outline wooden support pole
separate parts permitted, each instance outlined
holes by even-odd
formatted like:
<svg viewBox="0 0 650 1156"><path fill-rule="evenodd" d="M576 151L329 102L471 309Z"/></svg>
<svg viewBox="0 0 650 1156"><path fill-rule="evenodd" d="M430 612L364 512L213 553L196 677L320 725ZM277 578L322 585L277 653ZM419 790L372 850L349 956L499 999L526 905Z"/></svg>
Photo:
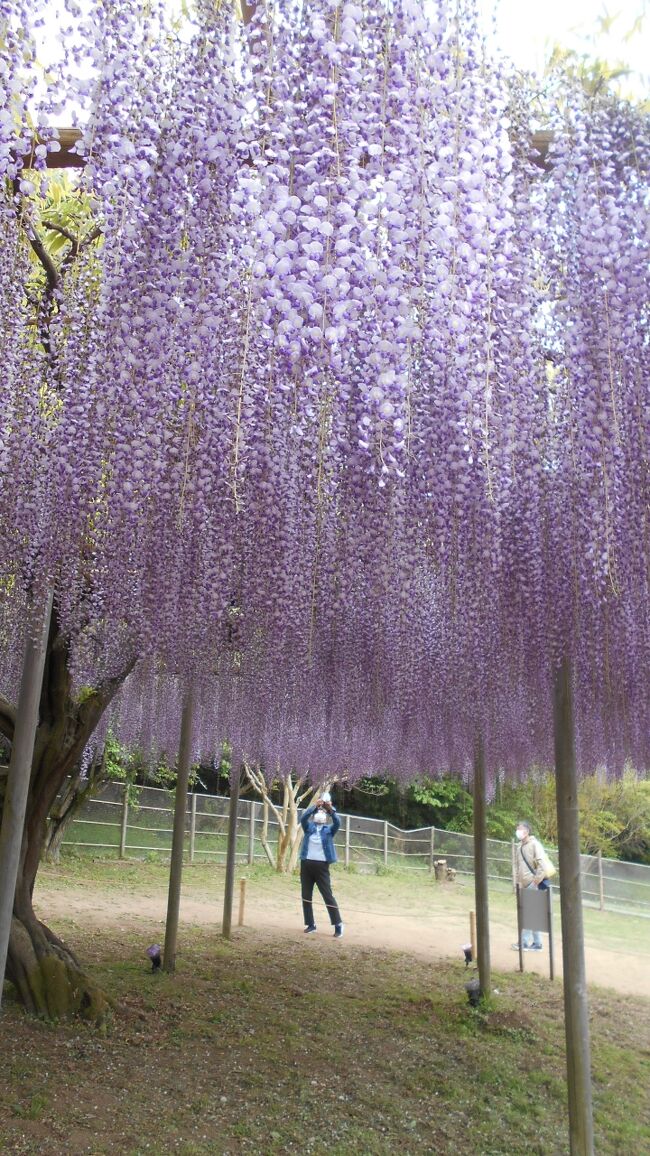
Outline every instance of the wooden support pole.
<svg viewBox="0 0 650 1156"><path fill-rule="evenodd" d="M240 882L239 904L238 919L238 926L243 926L244 924L246 891L246 879L242 878Z"/></svg>
<svg viewBox="0 0 650 1156"><path fill-rule="evenodd" d="M487 856L485 762L483 738L481 734L476 737L474 757L473 810L475 895L477 934L477 957L480 989L483 996L489 996L491 989L491 980Z"/></svg>
<svg viewBox="0 0 650 1156"><path fill-rule="evenodd" d="M590 1049L581 892L579 825L571 672L569 663L566 657L554 673L554 728L561 915L562 931L563 981L569 1112L570 1156L593 1156L593 1125L590 1062Z"/></svg>
<svg viewBox="0 0 650 1156"><path fill-rule="evenodd" d="M248 865L254 865L255 845L255 829L256 821L257 805L255 801L251 801L250 806L249 845L248 843Z"/></svg>
<svg viewBox="0 0 650 1156"><path fill-rule="evenodd" d="M172 846L163 960L163 969L170 974L175 971L180 902L188 786L191 758L194 704L193 688L191 685L186 691L181 720L181 724L174 812Z"/></svg>
<svg viewBox="0 0 650 1156"><path fill-rule="evenodd" d="M196 792L193 792L191 796L190 827L190 840L189 855L190 863L194 863L195 853L196 824L197 808L197 797Z"/></svg>
<svg viewBox="0 0 650 1156"><path fill-rule="evenodd" d="M39 711L48 638L52 613L53 595L48 591L43 602L34 606L29 617L11 753L8 769L0 834L0 1004L2 995L11 928L17 877L20 860L35 741L39 718Z"/></svg>
<svg viewBox="0 0 650 1156"><path fill-rule="evenodd" d="M229 816L227 843L226 866L222 928L222 934L225 939L229 939L231 934L234 881L236 862L236 847L238 806L240 786L240 772L238 770L231 775Z"/></svg>
<svg viewBox="0 0 650 1156"><path fill-rule="evenodd" d="M469 915L470 931L470 939L472 955L472 961L476 962L478 953L477 950L477 940L476 919L476 915L474 911L470 911Z"/></svg>
<svg viewBox="0 0 650 1156"><path fill-rule="evenodd" d="M120 829L119 858L123 860L126 856L126 847L128 830L129 794L129 784L125 782L123 786L123 796Z"/></svg>

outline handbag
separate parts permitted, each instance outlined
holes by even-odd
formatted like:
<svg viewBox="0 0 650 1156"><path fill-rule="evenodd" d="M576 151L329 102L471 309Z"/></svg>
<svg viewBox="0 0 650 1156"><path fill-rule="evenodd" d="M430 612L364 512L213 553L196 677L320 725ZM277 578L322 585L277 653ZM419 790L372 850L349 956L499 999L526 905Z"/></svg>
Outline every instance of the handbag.
<svg viewBox="0 0 650 1156"><path fill-rule="evenodd" d="M545 877L538 885L538 890L549 890L549 881L556 873L556 869L539 843L541 853L540 860L545 872ZM525 856L522 845L520 848L520 852L527 867L534 877L535 871Z"/></svg>

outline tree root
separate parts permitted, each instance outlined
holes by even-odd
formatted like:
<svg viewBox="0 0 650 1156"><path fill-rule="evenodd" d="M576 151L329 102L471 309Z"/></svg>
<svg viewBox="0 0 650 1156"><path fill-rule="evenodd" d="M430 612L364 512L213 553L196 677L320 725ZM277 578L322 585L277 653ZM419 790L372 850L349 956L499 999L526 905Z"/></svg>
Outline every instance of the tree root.
<svg viewBox="0 0 650 1156"><path fill-rule="evenodd" d="M30 1013L52 1021L78 1015L97 1026L104 1024L114 1004L106 994L89 979L81 969L72 951L48 928L37 920L23 922L13 916L7 963L7 978L14 984L21 1002Z"/></svg>

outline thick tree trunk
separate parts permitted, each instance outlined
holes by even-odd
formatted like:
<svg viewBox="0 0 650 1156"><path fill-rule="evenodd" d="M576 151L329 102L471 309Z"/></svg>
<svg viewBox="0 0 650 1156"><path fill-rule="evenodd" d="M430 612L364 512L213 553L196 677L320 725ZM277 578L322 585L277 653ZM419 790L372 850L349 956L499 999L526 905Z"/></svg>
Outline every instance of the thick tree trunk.
<svg viewBox="0 0 650 1156"><path fill-rule="evenodd" d="M32 898L37 872L47 840L48 820L66 778L78 764L85 747L106 708L136 663L134 659L114 678L108 680L78 703L73 696L68 663L69 655L67 643L59 631L54 613L49 637L39 714L39 721L33 759L7 961L7 977L15 986L21 1000L29 1011L55 1020L72 1013L79 1013L97 1022L105 1018L110 1002L83 972L72 951L38 919L33 910ZM5 709L0 711L0 725L6 737L12 740L11 709L4 703Z"/></svg>
<svg viewBox="0 0 650 1156"><path fill-rule="evenodd" d="M58 863L63 839L69 827L87 800L94 796L106 780L105 764L103 757L92 762L84 777L78 769L69 778L60 792L47 820L47 826L42 856L48 862Z"/></svg>
<svg viewBox="0 0 650 1156"><path fill-rule="evenodd" d="M7 961L7 978L13 983L24 1006L30 1012L51 1020L57 1020L76 1013L98 1025L104 1021L112 1002L84 973L72 951L35 917L30 901L28 910L14 909Z"/></svg>

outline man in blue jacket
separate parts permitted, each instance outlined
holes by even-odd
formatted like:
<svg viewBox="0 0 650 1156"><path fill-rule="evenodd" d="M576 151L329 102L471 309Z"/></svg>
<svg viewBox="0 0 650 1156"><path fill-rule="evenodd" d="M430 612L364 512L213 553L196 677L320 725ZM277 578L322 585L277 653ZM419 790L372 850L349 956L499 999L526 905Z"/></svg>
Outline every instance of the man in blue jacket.
<svg viewBox="0 0 650 1156"><path fill-rule="evenodd" d="M316 932L312 900L315 883L326 905L336 938L341 938L344 929L338 906L332 892L329 865L338 860L333 840L340 826L340 820L334 808L329 800L320 798L313 805L306 809L301 819L304 835L300 853L301 883L301 892L306 934ZM332 820L331 826L328 822L329 816Z"/></svg>

